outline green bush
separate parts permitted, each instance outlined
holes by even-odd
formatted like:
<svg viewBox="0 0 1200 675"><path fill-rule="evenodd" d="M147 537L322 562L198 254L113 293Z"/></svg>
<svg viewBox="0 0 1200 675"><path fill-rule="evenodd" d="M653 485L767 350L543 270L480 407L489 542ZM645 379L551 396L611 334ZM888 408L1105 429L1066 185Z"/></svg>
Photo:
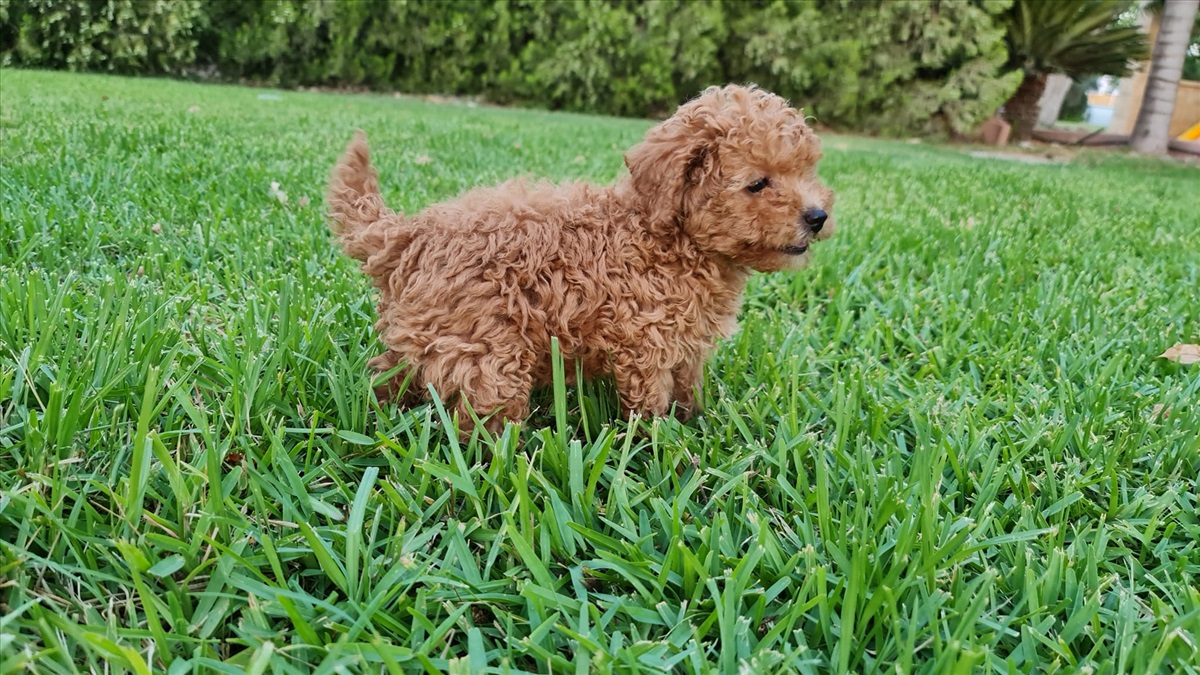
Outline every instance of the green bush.
<svg viewBox="0 0 1200 675"><path fill-rule="evenodd" d="M1192 80L1200 80L1200 55L1192 55L1192 51L1200 54L1200 43L1193 43L1192 47L1185 59L1182 74L1183 79Z"/></svg>
<svg viewBox="0 0 1200 675"><path fill-rule="evenodd" d="M1086 112L1088 102L1087 92L1095 87L1098 81L1098 76L1089 76L1084 78L1073 80L1060 109L1059 120L1070 121L1082 121Z"/></svg>
<svg viewBox="0 0 1200 675"><path fill-rule="evenodd" d="M129 74L179 73L194 60L196 43L194 33L203 19L201 0L0 0L0 63L7 65L42 67L71 70L98 70Z"/></svg>
<svg viewBox="0 0 1200 675"><path fill-rule="evenodd" d="M483 96L495 102L579 111L642 116L663 114L711 83L754 82L784 95L828 126L890 134L967 132L996 110L1016 86L1015 76L1001 73L1007 55L997 17L1012 0L497 0L174 0L0 0L0 50L6 63L76 69L105 69L129 72L178 72L183 65L215 71L221 78L287 87L308 85L361 86L379 90Z"/></svg>

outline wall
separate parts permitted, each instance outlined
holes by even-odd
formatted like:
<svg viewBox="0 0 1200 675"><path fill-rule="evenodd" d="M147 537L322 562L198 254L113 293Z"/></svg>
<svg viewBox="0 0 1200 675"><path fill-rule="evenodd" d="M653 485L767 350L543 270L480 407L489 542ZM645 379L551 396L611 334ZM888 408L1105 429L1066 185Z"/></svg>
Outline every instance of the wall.
<svg viewBox="0 0 1200 675"><path fill-rule="evenodd" d="M1124 135L1131 134L1140 109L1146 86L1146 75L1144 71L1136 74L1127 84L1127 80L1122 80L1121 88L1116 101L1112 123L1108 129L1109 133ZM1182 80L1177 91L1176 102L1169 130L1169 138L1176 138L1193 125L1200 121L1200 81Z"/></svg>
<svg viewBox="0 0 1200 675"><path fill-rule="evenodd" d="M1109 133L1120 135L1127 135L1131 134L1139 113L1146 88L1149 66L1148 61L1130 78L1121 78L1115 104L1111 124L1108 128ZM1177 91L1176 103L1169 130L1169 137L1174 139L1200 120L1200 81L1182 80ZM1157 16L1153 16L1148 27L1148 39L1152 45L1158 33L1159 21Z"/></svg>
<svg viewBox="0 0 1200 675"><path fill-rule="evenodd" d="M1175 138L1200 121L1200 81L1183 80L1180 84L1177 94L1175 109L1170 128L1170 137Z"/></svg>

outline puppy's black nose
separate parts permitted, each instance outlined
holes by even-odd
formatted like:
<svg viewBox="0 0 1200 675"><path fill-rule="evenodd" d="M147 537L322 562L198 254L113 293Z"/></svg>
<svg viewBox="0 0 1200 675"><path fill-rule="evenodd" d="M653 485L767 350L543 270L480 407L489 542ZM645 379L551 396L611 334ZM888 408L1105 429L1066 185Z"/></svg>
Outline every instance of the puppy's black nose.
<svg viewBox="0 0 1200 675"><path fill-rule="evenodd" d="M827 213L821 209L814 209L808 211L803 214L803 219L811 231L815 233L821 230L827 219Z"/></svg>

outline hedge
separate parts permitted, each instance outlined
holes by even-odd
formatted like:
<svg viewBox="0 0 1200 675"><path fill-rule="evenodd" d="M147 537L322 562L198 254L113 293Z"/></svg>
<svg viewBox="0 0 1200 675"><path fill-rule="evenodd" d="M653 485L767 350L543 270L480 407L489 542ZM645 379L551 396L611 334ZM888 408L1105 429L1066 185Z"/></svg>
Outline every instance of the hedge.
<svg viewBox="0 0 1200 675"><path fill-rule="evenodd" d="M0 64L194 77L206 73L227 80L279 86L365 86L376 90L480 96L499 103L632 116L660 116L711 83L752 81L784 95L828 126L894 135L966 132L991 115L1016 87L1018 74L1001 72L1006 57L1002 30L995 19L1012 0L482 0L0 0Z"/></svg>

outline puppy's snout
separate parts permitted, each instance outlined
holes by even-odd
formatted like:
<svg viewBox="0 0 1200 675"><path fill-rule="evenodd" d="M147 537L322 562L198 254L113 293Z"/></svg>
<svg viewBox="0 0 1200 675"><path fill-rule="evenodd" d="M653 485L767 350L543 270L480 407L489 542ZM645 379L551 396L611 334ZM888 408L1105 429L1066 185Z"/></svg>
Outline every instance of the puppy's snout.
<svg viewBox="0 0 1200 675"><path fill-rule="evenodd" d="M823 227L829 215L823 210L818 208L807 211L802 216L804 222L813 233L819 233Z"/></svg>

